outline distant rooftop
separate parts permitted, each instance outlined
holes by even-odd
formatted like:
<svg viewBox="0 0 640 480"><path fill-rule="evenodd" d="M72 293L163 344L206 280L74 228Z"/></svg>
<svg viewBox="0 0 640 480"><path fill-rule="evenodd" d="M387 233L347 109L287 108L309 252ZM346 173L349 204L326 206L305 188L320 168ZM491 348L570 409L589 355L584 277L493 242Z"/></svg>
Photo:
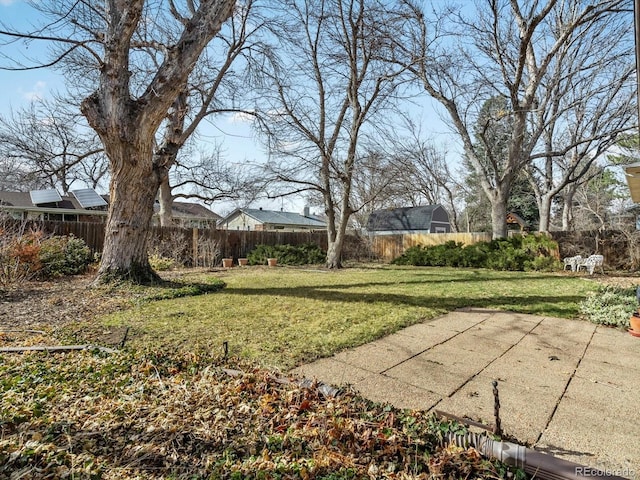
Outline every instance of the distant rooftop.
<svg viewBox="0 0 640 480"><path fill-rule="evenodd" d="M311 214L305 215L299 213L293 212L275 211L259 209L239 209L244 213L254 218L262 223L286 225L292 225L310 227L326 228L326 223L319 217Z"/></svg>
<svg viewBox="0 0 640 480"><path fill-rule="evenodd" d="M433 213L437 208L443 208L439 205L428 205L424 206L396 208L392 209L378 210L371 213L367 222L367 231L397 231L420 230L429 230L432 222Z"/></svg>

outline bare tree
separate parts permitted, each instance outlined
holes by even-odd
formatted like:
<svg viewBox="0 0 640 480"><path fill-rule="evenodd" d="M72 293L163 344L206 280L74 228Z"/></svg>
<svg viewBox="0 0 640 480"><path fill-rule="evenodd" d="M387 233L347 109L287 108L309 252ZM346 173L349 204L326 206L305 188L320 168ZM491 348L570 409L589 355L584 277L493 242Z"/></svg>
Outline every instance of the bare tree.
<svg viewBox="0 0 640 480"><path fill-rule="evenodd" d="M590 180L583 182L577 184L574 196L576 200L576 204L573 209L574 212L573 219L578 230L603 230L612 227L613 208L622 184L614 174L612 170L599 165L591 165L591 168L592 172L589 173Z"/></svg>
<svg viewBox="0 0 640 480"><path fill-rule="evenodd" d="M206 204L210 205L217 201L240 201L244 203L252 203L262 192L263 184L256 176L257 169L246 168L242 165L230 163L224 159L223 154L219 148L215 148L211 151L186 149L182 147L166 180L161 183L158 196L160 208L158 214L162 226L172 226L171 207L173 201L179 198L188 199L196 199Z"/></svg>
<svg viewBox="0 0 640 480"><path fill-rule="evenodd" d="M95 188L107 174L108 166L101 144L95 133L87 126L79 112L75 113L64 99L56 98L52 100L36 100L5 118L0 116L0 156L7 171L11 172L12 188L59 188L67 195L73 185L83 187L87 184Z"/></svg>
<svg viewBox="0 0 640 480"><path fill-rule="evenodd" d="M393 102L405 68L394 66L383 60L392 54L392 37L402 37L406 16L397 3L377 0L287 0L278 3L277 15L283 26L276 32L279 58L270 57L265 72L264 111L269 114L270 128L264 130L271 154L270 173L279 181L289 185L288 193L298 193L312 190L322 197L327 224L328 238L327 268L340 268L342 249L349 218L361 207L353 204L352 192L354 173L358 167L358 159L363 158L367 135L374 135L376 126L371 121Z"/></svg>
<svg viewBox="0 0 640 480"><path fill-rule="evenodd" d="M58 54L48 65L55 65L64 60L77 68L69 68L70 74L97 81L88 89L93 91L82 101L81 110L102 141L111 168L110 203L102 261L95 281L100 282L126 278L138 282L156 282L158 278L149 265L147 254L147 234L159 185L166 172L166 166L154 162L155 134L178 95L186 89L188 79L202 52L233 13L234 0L213 0L197 4L188 1L181 5L173 1L152 4L141 0L110 0L100 4L84 0L31 3L51 20L32 32L16 31L4 25L0 29L3 38L52 42ZM142 67L136 64L150 46L155 50L157 68L149 69L149 61Z"/></svg>
<svg viewBox="0 0 640 480"><path fill-rule="evenodd" d="M506 205L515 176L531 162L532 155L540 148L543 128L530 120L539 109L550 108L541 101L541 92L555 64L563 63L562 53L567 46L605 25L613 25L620 16L631 22L624 0L600 0L586 4L577 0L549 0L542 2L523 0L482 0L477 2L474 12L468 14L450 9L430 18L416 7L416 41L409 47L399 42L396 48L409 50L414 60L410 67L427 93L444 107L452 128L461 139L465 154L478 175L483 190L491 204L493 238L506 237ZM474 142L474 129L486 100L502 97L509 106L501 114L507 118L510 128L505 137L507 144L506 155L492 156L491 143L483 144L481 150ZM488 156L480 159L478 151Z"/></svg>
<svg viewBox="0 0 640 480"><path fill-rule="evenodd" d="M199 63L191 74L186 89L179 94L167 115L154 154L154 162L165 167L165 174L161 180L159 194L161 225L171 225L171 204L174 198L196 198L210 203L216 200L238 198L246 192L251 192L255 189L252 180L246 175L238 175L231 166L225 166L218 148L210 154L199 154L196 162L185 160L188 156L183 154L181 162L178 155L189 139L195 137L202 121L219 115L234 113L258 119L252 107L253 97L247 86L247 81L253 74L254 58L266 48L257 36L266 25L257 1L247 0L237 10L203 54ZM179 171L170 176L170 169L175 166ZM175 178L178 183L171 184L170 177ZM207 160L211 161L210 165L205 164Z"/></svg>
<svg viewBox="0 0 640 480"><path fill-rule="evenodd" d="M568 189L567 196L572 198L576 188L570 184L581 184L593 177L591 165L605 158L604 153L615 143L619 134L632 127L636 116L636 92L633 24L627 16L619 15L590 27L587 34L576 34L571 41L562 45L550 67L539 89L539 105L531 118L533 132L542 131L540 146L531 156L532 160L525 168L535 192L540 216L539 231L548 231L550 226L552 200L564 189ZM564 203L566 209L572 208L573 200ZM559 31L553 31L555 36L560 35Z"/></svg>
<svg viewBox="0 0 640 480"><path fill-rule="evenodd" d="M357 160L358 166L354 171L352 182L352 204L361 206L353 215L354 226L359 229L364 229L370 214L374 211L385 208L400 207L402 200L397 197L394 187L397 182L398 171L391 155L377 150L376 151L366 152Z"/></svg>
<svg viewBox="0 0 640 480"><path fill-rule="evenodd" d="M458 232L459 212L459 206L457 202L462 190L462 184L456 180L456 174L452 169L447 159L447 153L442 147L438 147L432 140L425 139L419 127L413 121L407 121L408 135L403 138L398 138L394 141L395 153L393 160L395 181L392 185L396 197L403 200L404 205L418 206L426 204L441 205L448 211L451 221L451 227L454 232Z"/></svg>

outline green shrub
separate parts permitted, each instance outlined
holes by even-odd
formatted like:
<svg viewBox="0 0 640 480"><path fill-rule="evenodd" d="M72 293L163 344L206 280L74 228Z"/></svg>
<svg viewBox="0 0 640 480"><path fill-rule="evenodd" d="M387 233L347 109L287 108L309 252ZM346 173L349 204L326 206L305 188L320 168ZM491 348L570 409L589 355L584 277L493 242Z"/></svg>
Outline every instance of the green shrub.
<svg viewBox="0 0 640 480"><path fill-rule="evenodd" d="M55 236L42 240L40 246L39 259L41 267L37 275L42 278L54 278L67 275L75 275L84 272L91 262L91 253L84 240L71 236Z"/></svg>
<svg viewBox="0 0 640 480"><path fill-rule="evenodd" d="M426 248L420 245L408 247L401 256L394 259L391 263L397 265L427 266L426 253Z"/></svg>
<svg viewBox="0 0 640 480"><path fill-rule="evenodd" d="M149 262L152 268L156 271L164 271L171 270L175 268L180 264L172 258L165 257L155 253L149 256Z"/></svg>
<svg viewBox="0 0 640 480"><path fill-rule="evenodd" d="M551 272L563 269L562 263L557 259L553 257L549 256L536 256L533 260L529 260L525 261L524 268L525 271L534 271Z"/></svg>
<svg viewBox="0 0 640 480"><path fill-rule="evenodd" d="M317 245L311 243L307 243L295 246L288 245L279 245L275 246L267 245L259 245L247 255L248 265L263 265L267 263L267 258L277 258L278 264L285 265L302 265L323 264L326 258L326 253L321 250Z"/></svg>
<svg viewBox="0 0 640 480"><path fill-rule="evenodd" d="M470 267L479 268L482 266L486 265L488 254L488 245L485 241L481 243L463 246L462 249L461 263L460 267Z"/></svg>
<svg viewBox="0 0 640 480"><path fill-rule="evenodd" d="M625 289L617 287L605 286L600 286L597 291L589 295L579 305L580 312L587 319L593 323L604 325L628 328L630 317L638 307L636 298L635 289Z"/></svg>
<svg viewBox="0 0 640 480"><path fill-rule="evenodd" d="M557 250L557 243L545 235L529 235L525 237L517 236L506 239L498 239L465 246L460 243L449 241L443 244L428 247L420 246L409 247L402 256L393 260L393 264L401 265L488 268L496 270L520 271L527 270L542 270L547 271L559 269L560 265L554 255Z"/></svg>
<svg viewBox="0 0 640 480"><path fill-rule="evenodd" d="M267 264L267 258L271 258L276 257L276 251L274 246L268 245L259 245L247 255L248 265L263 265Z"/></svg>
<svg viewBox="0 0 640 480"><path fill-rule="evenodd" d="M519 236L508 239L495 239L489 242L489 253L486 262L486 267L494 270L513 271L523 271L525 261L534 259L532 255L522 248L522 243Z"/></svg>

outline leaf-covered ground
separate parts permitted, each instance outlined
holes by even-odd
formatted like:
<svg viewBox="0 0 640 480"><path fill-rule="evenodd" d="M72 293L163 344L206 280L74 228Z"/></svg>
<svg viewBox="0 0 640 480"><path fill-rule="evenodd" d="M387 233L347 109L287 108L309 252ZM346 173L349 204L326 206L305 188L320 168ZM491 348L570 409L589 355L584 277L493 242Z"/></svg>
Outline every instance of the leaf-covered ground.
<svg viewBox="0 0 640 480"><path fill-rule="evenodd" d="M304 387L297 381L286 381L275 373L205 355L183 354L82 351L58 354L7 354L0 356L0 479L197 479L350 479L503 478L511 473L480 458L477 451L438 447L441 433L452 426L442 424L426 413L397 410L387 406L374 404L348 393L325 397L315 385Z"/></svg>
<svg viewBox="0 0 640 480"><path fill-rule="evenodd" d="M0 354L0 480L7 479L218 479L342 479L503 478L512 474L481 459L476 451L439 448L441 432L451 427L422 412L409 412L367 402L347 392L337 397L326 397L316 388L305 388L294 382L282 382L279 375L242 360L242 364L225 361L210 353L193 353L164 343L161 350L133 349L131 337L126 350L110 354L92 352ZM106 313L147 305L155 299L180 297L215 290L222 284L212 277L195 284L175 284L153 289L120 288L108 289L89 288L91 276L24 285L14 290L0 292L0 346L51 345L69 343L96 343L118 347L126 331L106 327L97 320ZM469 296L469 286L463 282L444 282L449 290L459 283ZM69 324L83 335L66 339ZM385 282L386 291L405 285ZM236 369L246 373L231 376L225 369ZM211 306L219 294L204 302ZM341 285L343 290L354 289L353 285Z"/></svg>

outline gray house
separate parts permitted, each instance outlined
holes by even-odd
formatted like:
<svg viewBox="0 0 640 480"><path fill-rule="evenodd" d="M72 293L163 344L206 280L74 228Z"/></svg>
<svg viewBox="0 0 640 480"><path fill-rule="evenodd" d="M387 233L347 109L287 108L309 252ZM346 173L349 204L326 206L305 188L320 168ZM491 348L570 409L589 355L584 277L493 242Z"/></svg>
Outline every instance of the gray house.
<svg viewBox="0 0 640 480"><path fill-rule="evenodd" d="M326 230L326 222L321 218L310 213L308 207L305 207L302 212L298 213L294 212L274 211L260 209L236 209L227 216L218 222L218 228L229 230L262 231L285 231L289 232L312 231L319 231Z"/></svg>
<svg viewBox="0 0 640 480"><path fill-rule="evenodd" d="M60 195L56 189L36 190L24 192L0 191L0 214L6 214L13 218L23 220L68 221L75 222L95 222L102 223L106 222L109 199L109 195L100 195L92 188L72 190L71 195ZM176 226L206 228L214 226L221 217L202 205L191 203L173 201L172 206L172 212L173 222ZM152 221L153 225L160 223L155 215ZM160 206L156 203L154 209L158 212Z"/></svg>
<svg viewBox="0 0 640 480"><path fill-rule="evenodd" d="M380 210L372 212L369 217L367 223L367 231L373 235L413 234L428 233L447 233L451 232L451 227L447 211L441 205L425 205L427 206L408 207Z"/></svg>

